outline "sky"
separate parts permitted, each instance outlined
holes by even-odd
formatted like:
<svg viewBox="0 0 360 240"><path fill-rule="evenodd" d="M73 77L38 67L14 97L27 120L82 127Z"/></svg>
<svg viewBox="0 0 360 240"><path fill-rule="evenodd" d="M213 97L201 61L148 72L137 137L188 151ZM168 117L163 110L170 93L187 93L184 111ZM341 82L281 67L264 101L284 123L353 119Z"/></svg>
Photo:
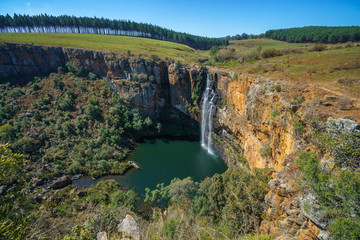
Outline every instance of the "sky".
<svg viewBox="0 0 360 240"><path fill-rule="evenodd" d="M294 1L288 0L284 1L268 0L206 0L181 0L176 1L166 0L85 0L0 0L0 14L24 14L35 15L39 14L60 15L73 15L77 16L100 17L115 19L129 20L137 22L149 23L182 32L209 37L221 37L245 33L259 34L271 29L310 26L360 26L360 0L311 0Z"/></svg>

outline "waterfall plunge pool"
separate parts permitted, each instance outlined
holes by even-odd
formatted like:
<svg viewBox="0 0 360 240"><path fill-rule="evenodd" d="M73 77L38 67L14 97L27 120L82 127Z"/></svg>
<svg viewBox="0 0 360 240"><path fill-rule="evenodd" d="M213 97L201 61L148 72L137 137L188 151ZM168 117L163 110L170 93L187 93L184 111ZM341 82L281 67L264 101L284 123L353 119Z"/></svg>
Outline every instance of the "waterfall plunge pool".
<svg viewBox="0 0 360 240"><path fill-rule="evenodd" d="M144 195L146 188L154 189L158 183L163 183L167 186L172 179L176 177L181 179L190 176L195 181L200 181L217 173L223 173L227 168L223 160L215 154L211 154L201 146L200 142L196 141L170 140L164 139L158 139L154 140L148 140L143 143L137 144L133 153L127 160L137 162L141 169L132 169L123 175L109 176L104 177L94 180L89 177L82 178L74 181L75 184L81 187L87 187L100 181L112 179L119 183L120 187L126 189L134 189L140 195Z"/></svg>

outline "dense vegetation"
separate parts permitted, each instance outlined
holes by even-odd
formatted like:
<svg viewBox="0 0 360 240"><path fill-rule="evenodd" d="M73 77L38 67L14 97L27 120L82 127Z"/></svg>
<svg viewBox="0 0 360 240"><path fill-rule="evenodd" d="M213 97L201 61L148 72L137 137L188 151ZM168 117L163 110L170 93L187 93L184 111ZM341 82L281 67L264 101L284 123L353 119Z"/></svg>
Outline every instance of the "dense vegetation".
<svg viewBox="0 0 360 240"><path fill-rule="evenodd" d="M241 33L243 34L237 34L233 36L226 36L225 39L232 40L244 40L249 39L264 38L264 33L258 35L250 34L250 35L246 33Z"/></svg>
<svg viewBox="0 0 360 240"><path fill-rule="evenodd" d="M130 108L121 100L119 96L110 89L106 80L97 79L96 75L92 73L87 73L77 60L67 63L67 70L60 68L58 73L52 73L49 77L41 79L36 77L32 84L24 88L3 84L1 88L0 113L1 118L0 139L1 143L11 143L11 148L16 152L25 154L31 162L29 166L34 175L40 178L48 179L65 173L70 174L86 174L96 177L107 174L122 174L132 165L123 161L135 141L152 131L157 132L155 125L149 117L143 118L137 109Z"/></svg>
<svg viewBox="0 0 360 240"><path fill-rule="evenodd" d="M319 147L333 154L325 160L320 160L318 156L312 151L301 152L297 158L296 162L302 174L300 183L302 188L305 192L309 191L314 195L325 220L330 226L330 231L334 239L360 239L360 207L359 203L360 195L360 177L359 170L360 148L360 133L356 132L350 133L335 134L323 129L320 131L316 131L313 137L316 143L320 143ZM311 207L312 203L303 202L311 206L304 205L305 210Z"/></svg>
<svg viewBox="0 0 360 240"><path fill-rule="evenodd" d="M360 26L342 27L334 27L312 26L307 26L309 27L295 28L281 29L273 30L269 30L264 33L266 38L290 42L297 42L295 43L304 42L329 43L347 42L349 41L356 42L360 41Z"/></svg>
<svg viewBox="0 0 360 240"><path fill-rule="evenodd" d="M0 185L7 188L2 190L0 197L0 238L17 240L26 239L43 239L47 237L59 239L74 240L80 239L87 240L96 240L96 234L100 231L106 231L119 238L116 227L119 222L119 216L127 212L135 209L134 204L137 199L136 193L131 190L120 190L118 184L113 181L103 181L85 190L81 190L77 189L72 185L59 190L49 189L37 189L32 186L31 182L25 180L29 176L25 170L27 163L23 155L14 153L7 145L0 145Z"/></svg>
<svg viewBox="0 0 360 240"><path fill-rule="evenodd" d="M168 186L161 184L154 190L146 189L147 192L145 201L164 201L169 202L170 206L167 211L169 216L165 219L158 219L165 222L162 230L157 229L158 221L148 233L149 239L155 239L162 237L173 239L221 239L225 237L231 239L237 239L250 233L258 233L260 224L264 210L263 205L264 198L267 191L266 186L270 178L269 173L269 169L255 169L252 174L246 169L228 169L224 174L215 174L212 178L207 178L200 183L192 181L191 178L180 179L174 178Z"/></svg>
<svg viewBox="0 0 360 240"><path fill-rule="evenodd" d="M210 38L197 36L185 33L178 32L149 24L132 22L133 21L119 20L112 20L103 18L89 17L79 17L63 15L62 16L38 15L33 16L16 14L12 17L8 14L5 16L0 14L0 32L18 32L22 33L27 32L50 33L80 33L103 34L117 35L134 36L146 37L156 39L181 43L199 49L208 49L214 46L228 45L228 40L224 39Z"/></svg>

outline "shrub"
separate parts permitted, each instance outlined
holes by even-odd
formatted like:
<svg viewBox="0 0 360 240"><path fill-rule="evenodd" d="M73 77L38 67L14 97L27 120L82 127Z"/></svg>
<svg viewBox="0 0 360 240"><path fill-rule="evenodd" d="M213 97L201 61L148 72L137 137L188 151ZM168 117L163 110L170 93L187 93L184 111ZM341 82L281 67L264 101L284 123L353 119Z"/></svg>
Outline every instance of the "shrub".
<svg viewBox="0 0 360 240"><path fill-rule="evenodd" d="M277 92L281 92L281 85L277 85L276 84L275 89Z"/></svg>
<svg viewBox="0 0 360 240"><path fill-rule="evenodd" d="M89 72L88 77L90 80L96 80L97 77L96 74L95 74L91 72Z"/></svg>
<svg viewBox="0 0 360 240"><path fill-rule="evenodd" d="M70 111L74 109L73 102L72 103L71 99L67 98L68 97L62 98L61 97L57 100L57 104L56 105L59 110L66 111Z"/></svg>
<svg viewBox="0 0 360 240"><path fill-rule="evenodd" d="M349 48L353 47L353 43L352 42L348 42L345 44L345 48Z"/></svg>
<svg viewBox="0 0 360 240"><path fill-rule="evenodd" d="M125 192L121 190L117 190L114 194L111 195L111 203L115 206L126 206L133 207L134 204L137 198L136 194L133 190L129 190Z"/></svg>
<svg viewBox="0 0 360 240"><path fill-rule="evenodd" d="M311 51L322 51L326 50L327 46L326 48L326 45L322 44L315 44L308 50Z"/></svg>
<svg viewBox="0 0 360 240"><path fill-rule="evenodd" d="M76 129L73 124L72 124L68 121L64 123L62 127L62 128L64 131L66 135L75 135L76 133Z"/></svg>
<svg viewBox="0 0 360 240"><path fill-rule="evenodd" d="M272 107L271 112L270 119L272 120L276 119L279 115L280 114L279 107L277 104L275 107Z"/></svg>
<svg viewBox="0 0 360 240"><path fill-rule="evenodd" d="M160 61L161 60L159 56L153 54L152 56L151 54L151 59L154 61Z"/></svg>
<svg viewBox="0 0 360 240"><path fill-rule="evenodd" d="M299 121L294 121L293 124L294 130L294 134L297 139L301 138L305 132L305 126L306 126L303 122Z"/></svg>
<svg viewBox="0 0 360 240"><path fill-rule="evenodd" d="M90 97L88 100L89 104L96 105L96 106L99 105L99 99L98 99L94 97Z"/></svg>
<svg viewBox="0 0 360 240"><path fill-rule="evenodd" d="M267 48L269 49L265 49L261 54L263 58L269 58L277 56L281 56L281 52L277 49L273 48Z"/></svg>
<svg viewBox="0 0 360 240"><path fill-rule="evenodd" d="M303 103L305 100L305 98L302 94L300 97L296 97L296 96L289 102L294 105Z"/></svg>
<svg viewBox="0 0 360 240"><path fill-rule="evenodd" d="M65 86L63 82L61 80L60 76L57 74L52 73L51 75L50 73L50 77L53 83L54 88L59 90L63 90Z"/></svg>
<svg viewBox="0 0 360 240"><path fill-rule="evenodd" d="M39 83L41 80L41 78L37 76L35 76L34 79L34 83Z"/></svg>
<svg viewBox="0 0 360 240"><path fill-rule="evenodd" d="M348 218L340 217L335 219L331 224L330 222L330 232L332 233L332 237L335 239L360 239L360 222L359 220L355 220L352 218Z"/></svg>
<svg viewBox="0 0 360 240"><path fill-rule="evenodd" d="M43 117L41 113L38 111L37 110L34 114L34 119L37 121L42 121Z"/></svg>
<svg viewBox="0 0 360 240"><path fill-rule="evenodd" d="M85 110L86 115L91 119L93 120L97 119L100 120L102 118L101 111L98 106L94 105L90 103Z"/></svg>
<svg viewBox="0 0 360 240"><path fill-rule="evenodd" d="M215 46L213 46L210 50L210 54L211 56L215 56L216 54L219 50L219 48Z"/></svg>
<svg viewBox="0 0 360 240"><path fill-rule="evenodd" d="M170 239L174 239L175 235L176 225L177 225L175 221L176 220L170 220L170 221L165 223L163 230L163 234Z"/></svg>
<svg viewBox="0 0 360 240"><path fill-rule="evenodd" d="M40 90L40 86L36 83L35 82L32 86L33 91L35 91Z"/></svg>
<svg viewBox="0 0 360 240"><path fill-rule="evenodd" d="M358 200L360 197L359 185L360 187L360 175L357 171L352 172L345 168L336 170L331 172L323 171L320 165L320 161L314 152L301 152L296 160L296 163L301 172L301 183L304 188L313 192L315 196L320 208L324 213L330 223L330 232L335 239L358 239L360 235L359 227L360 225L359 216L360 208L358 204Z"/></svg>
<svg viewBox="0 0 360 240"><path fill-rule="evenodd" d="M67 66L68 71L72 72L74 75L79 77L84 76L86 72L85 69L80 62L80 60L78 59L72 59L71 61L66 63L66 68Z"/></svg>
<svg viewBox="0 0 360 240"><path fill-rule="evenodd" d="M45 98L41 97L39 100L34 103L34 107L37 109L42 110L40 111L45 111L49 109L47 105L48 105L52 102L51 101L49 98Z"/></svg>
<svg viewBox="0 0 360 240"><path fill-rule="evenodd" d="M17 88L15 88L13 89L9 91L8 90L7 96L13 99L16 99L22 96L24 93L21 89Z"/></svg>
<svg viewBox="0 0 360 240"><path fill-rule="evenodd" d="M263 143L260 149L260 153L263 158L266 158L270 156L271 151L270 142L268 141L264 143Z"/></svg>

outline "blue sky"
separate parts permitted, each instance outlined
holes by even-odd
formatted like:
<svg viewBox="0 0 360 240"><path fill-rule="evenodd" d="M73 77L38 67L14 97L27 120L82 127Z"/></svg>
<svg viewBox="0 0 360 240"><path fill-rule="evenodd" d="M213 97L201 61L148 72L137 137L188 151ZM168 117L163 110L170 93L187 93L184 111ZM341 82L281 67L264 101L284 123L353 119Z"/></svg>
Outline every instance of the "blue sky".
<svg viewBox="0 0 360 240"><path fill-rule="evenodd" d="M219 0L215 1L191 0L174 1L154 0L112 0L60 0L0 0L0 14L9 14L18 13L31 15L45 13L53 15L97 16L113 19L123 19L154 24L160 26L183 32L210 37L220 37L244 32L258 34L270 29L309 26L343 26L360 25L360 0L304 0L300 1L242 0Z"/></svg>

